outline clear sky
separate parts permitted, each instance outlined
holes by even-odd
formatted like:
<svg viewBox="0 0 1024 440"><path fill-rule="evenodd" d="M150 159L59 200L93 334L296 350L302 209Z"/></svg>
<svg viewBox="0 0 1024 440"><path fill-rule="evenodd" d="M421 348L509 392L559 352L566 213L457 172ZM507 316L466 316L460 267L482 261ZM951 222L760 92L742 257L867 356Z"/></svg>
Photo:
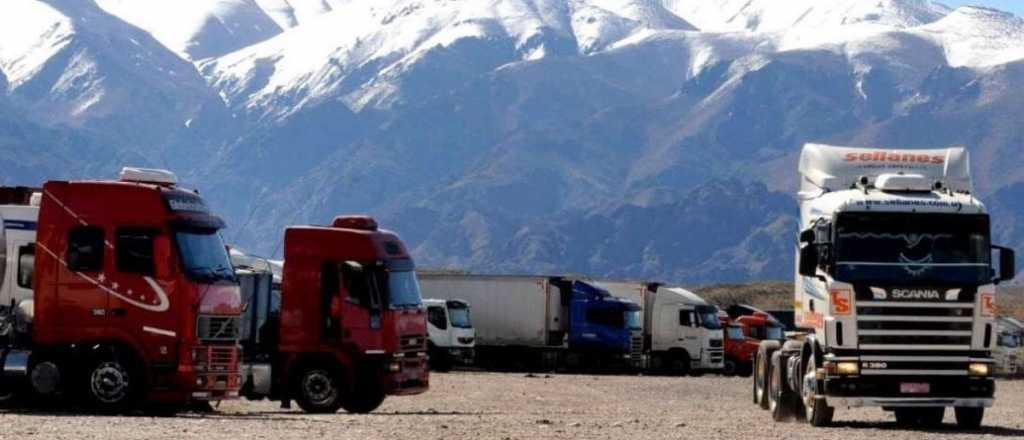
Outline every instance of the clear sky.
<svg viewBox="0 0 1024 440"><path fill-rule="evenodd" d="M993 7L999 9L1016 13L1017 15L1024 16L1024 0L937 0L941 3L954 7L965 5L979 5Z"/></svg>

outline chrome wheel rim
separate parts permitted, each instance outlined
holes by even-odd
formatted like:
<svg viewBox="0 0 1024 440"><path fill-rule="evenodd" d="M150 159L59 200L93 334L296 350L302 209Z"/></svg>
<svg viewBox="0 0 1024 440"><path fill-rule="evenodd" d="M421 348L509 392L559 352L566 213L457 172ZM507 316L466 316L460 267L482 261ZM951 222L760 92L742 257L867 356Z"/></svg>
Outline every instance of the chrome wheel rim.
<svg viewBox="0 0 1024 440"><path fill-rule="evenodd" d="M125 368L116 362L105 362L100 364L93 370L90 382L92 393L98 400L104 403L116 403L121 401L127 396L130 385L129 376Z"/></svg>
<svg viewBox="0 0 1024 440"><path fill-rule="evenodd" d="M329 373L323 370L315 370L305 373L302 384L304 393L309 401L314 404L322 406L331 404L338 397L338 391L333 379Z"/></svg>

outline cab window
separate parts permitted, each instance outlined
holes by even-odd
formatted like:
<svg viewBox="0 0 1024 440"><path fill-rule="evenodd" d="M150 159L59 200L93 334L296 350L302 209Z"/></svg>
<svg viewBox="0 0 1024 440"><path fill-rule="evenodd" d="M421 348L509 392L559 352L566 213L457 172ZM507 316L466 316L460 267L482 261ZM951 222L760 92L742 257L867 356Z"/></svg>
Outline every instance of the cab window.
<svg viewBox="0 0 1024 440"><path fill-rule="evenodd" d="M681 326L693 326L695 321L694 318L694 311L682 310L679 313L679 321Z"/></svg>
<svg viewBox="0 0 1024 440"><path fill-rule="evenodd" d="M441 307L433 306L428 308L428 322L435 327L441 330L446 330L448 326L447 320L444 309Z"/></svg>
<svg viewBox="0 0 1024 440"><path fill-rule="evenodd" d="M97 226L77 226L68 232L67 266L69 270L79 272L96 272L102 270L104 255L104 230Z"/></svg>
<svg viewBox="0 0 1024 440"><path fill-rule="evenodd" d="M154 249L154 240L158 232L151 228L120 228L116 231L115 246L115 259L118 272L133 273L151 276L155 274Z"/></svg>

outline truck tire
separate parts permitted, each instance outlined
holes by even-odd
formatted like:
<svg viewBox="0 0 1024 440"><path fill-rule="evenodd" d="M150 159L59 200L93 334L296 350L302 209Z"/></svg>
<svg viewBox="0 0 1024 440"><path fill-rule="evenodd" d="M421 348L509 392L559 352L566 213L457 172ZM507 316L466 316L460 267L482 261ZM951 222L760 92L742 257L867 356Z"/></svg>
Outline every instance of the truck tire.
<svg viewBox="0 0 1024 440"><path fill-rule="evenodd" d="M142 375L134 363L126 357L115 352L109 355L96 356L88 365L84 372L84 396L88 408L103 413L119 413L132 409L141 396L142 385Z"/></svg>
<svg viewBox="0 0 1024 440"><path fill-rule="evenodd" d="M767 391L767 386L770 375L771 366L770 361L772 354L781 347L778 341L762 341L754 360L753 383L753 402L765 410L769 409Z"/></svg>
<svg viewBox="0 0 1024 440"><path fill-rule="evenodd" d="M668 354L668 362L666 363L667 373L671 375L684 376L691 374L691 360L689 354L683 350L678 352L673 352Z"/></svg>
<svg viewBox="0 0 1024 440"><path fill-rule="evenodd" d="M336 370L320 365L311 365L301 368L299 373L294 379L295 400L305 412L317 414L336 413L342 406L342 399L341 380Z"/></svg>
<svg viewBox="0 0 1024 440"><path fill-rule="evenodd" d="M734 360L730 358L726 358L723 363L722 375L729 377L734 376L738 374L738 368L737 364Z"/></svg>
<svg viewBox="0 0 1024 440"><path fill-rule="evenodd" d="M804 371L804 377L802 382L801 397L805 408L805 412L808 423L812 426L817 427L825 427L832 423L834 415L834 408L827 405L827 401L818 398L817 378L816 375L817 365L815 356L811 353L806 362L806 367Z"/></svg>
<svg viewBox="0 0 1024 440"><path fill-rule="evenodd" d="M957 426L961 429L975 430L980 428L984 417L984 408L961 407L957 407L954 409Z"/></svg>
<svg viewBox="0 0 1024 440"><path fill-rule="evenodd" d="M796 393L789 389L787 384L786 369L786 358L783 357L781 352L776 351L772 354L771 361L771 369L770 378L768 384L768 393L769 409L772 415L773 420L777 422L784 422L792 420L796 414L796 408L798 401Z"/></svg>

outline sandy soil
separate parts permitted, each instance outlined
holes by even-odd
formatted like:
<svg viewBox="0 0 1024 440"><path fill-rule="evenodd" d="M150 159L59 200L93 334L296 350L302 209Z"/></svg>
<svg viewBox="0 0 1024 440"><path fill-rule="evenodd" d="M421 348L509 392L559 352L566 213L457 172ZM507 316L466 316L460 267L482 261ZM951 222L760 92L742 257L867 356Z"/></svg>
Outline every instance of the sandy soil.
<svg viewBox="0 0 1024 440"><path fill-rule="evenodd" d="M893 416L878 409L838 410L835 428L813 428L803 423L774 424L768 414L751 404L749 379L709 376L698 378L566 375L538 375L458 372L450 374L433 374L431 391L419 396L390 398L372 415L305 415L296 409L283 412L275 402L224 402L214 414L185 414L174 417L109 417L0 410L0 438L92 438L115 439L247 438L279 440L324 438L341 439L664 439L833 439L840 440L872 439L1011 438L1024 436L1024 382L999 382L996 406L988 411L983 432L965 433L954 430L952 411L947 411L944 428L931 431L909 431L896 428Z"/></svg>

